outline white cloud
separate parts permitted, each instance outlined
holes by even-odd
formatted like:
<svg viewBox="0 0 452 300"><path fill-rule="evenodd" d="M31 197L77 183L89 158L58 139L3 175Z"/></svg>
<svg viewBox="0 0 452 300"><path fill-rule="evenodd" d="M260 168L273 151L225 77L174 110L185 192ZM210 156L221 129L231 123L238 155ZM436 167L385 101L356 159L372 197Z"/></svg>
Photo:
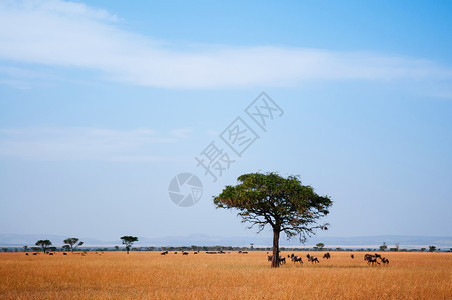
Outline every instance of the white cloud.
<svg viewBox="0 0 452 300"><path fill-rule="evenodd" d="M16 2L7 1L0 4L0 59L48 66L73 67L101 71L107 79L138 85L171 88L202 88L237 87L263 85L268 86L289 86L312 80L396 80L400 79L419 80L445 80L450 82L452 75L451 68L441 66L432 61L371 53L351 52L339 52L315 49L272 47L262 47L198 46L189 50L173 50L150 38L122 30L115 21L117 17L105 11L90 7L84 4L54 0L32 0Z"/></svg>
<svg viewBox="0 0 452 300"><path fill-rule="evenodd" d="M14 158L33 160L87 160L120 161L153 162L174 161L180 158L163 155L149 155L149 153L164 152L157 149L159 145L176 143L180 138L171 133L163 137L159 136L154 130L146 129L122 130L116 130L96 128L71 127L69 128L28 128L0 129L0 156ZM186 131L184 138L188 135Z"/></svg>

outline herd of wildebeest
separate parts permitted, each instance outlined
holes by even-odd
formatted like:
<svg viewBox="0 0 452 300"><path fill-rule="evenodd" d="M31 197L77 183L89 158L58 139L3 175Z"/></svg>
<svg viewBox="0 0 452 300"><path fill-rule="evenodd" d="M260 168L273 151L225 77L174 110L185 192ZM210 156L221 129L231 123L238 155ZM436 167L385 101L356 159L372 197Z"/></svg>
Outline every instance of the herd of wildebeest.
<svg viewBox="0 0 452 300"><path fill-rule="evenodd" d="M370 265L381 264L378 261L379 258L382 264L389 264L389 260L387 258L383 257L379 254L375 253L374 255L370 254L365 254L364 257L364 261L367 261L367 264ZM293 254L286 256L291 259L294 264L298 262L303 265L303 262L302 257L294 255L294 253L291 253ZM305 256L307 257L307 261L312 263L313 264L321 263L320 262L318 258L314 256L311 256L309 253ZM282 256L279 256L279 264L285 264L286 262L286 257ZM327 259L327 260L331 258L331 254L328 252L323 255L323 259ZM269 260L267 261L272 261L273 257L272 255L268 255L267 259ZM355 258L354 253L349 256L353 259Z"/></svg>
<svg viewBox="0 0 452 300"><path fill-rule="evenodd" d="M364 254L364 260L367 264L372 266L377 264L380 265L380 262L384 265L390 264L387 258L381 256L381 254L375 253L374 255L370 254ZM296 256L293 252L291 255L287 255L287 258L290 258L294 264L298 262L303 265L303 261L301 256ZM319 258L312 256L308 253L306 256L308 262L315 264L320 263ZM226 252L219 250L221 251L206 251L205 254L226 254ZM279 265L286 264L286 256L279 256L279 261ZM323 255L323 259L330 260L331 256L329 252L328 252ZM272 262L273 256L269 255L267 251L267 257L268 261ZM238 251L238 254L248 254L248 251ZM165 255L169 254L168 250L160 253L161 255ZM45 252L44 254L50 255L54 255L54 252ZM190 253L182 250L182 255L187 255ZM353 253L350 256L352 260L356 257ZM201 251L194 251L193 254L197 255ZM88 253L86 251L80 254L84 256ZM67 253L63 251L62 255L67 255ZM101 253L95 252L95 254L103 254ZM75 254L79 254L81 252L76 252ZM26 253L24 254L28 256L30 254ZM174 254L178 254L177 250ZM33 255L37 255L36 251Z"/></svg>

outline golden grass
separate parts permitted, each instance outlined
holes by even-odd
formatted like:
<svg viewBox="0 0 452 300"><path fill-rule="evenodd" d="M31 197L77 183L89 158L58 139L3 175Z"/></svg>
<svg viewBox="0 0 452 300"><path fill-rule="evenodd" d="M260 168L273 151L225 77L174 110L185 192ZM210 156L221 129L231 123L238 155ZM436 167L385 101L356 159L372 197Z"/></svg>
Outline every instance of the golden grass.
<svg viewBox="0 0 452 300"><path fill-rule="evenodd" d="M132 252L129 256L124 252L108 252L101 255L88 252L87 256L57 253L53 256L44 255L26 256L22 253L0 253L0 299L7 299L440 299L452 299L452 253L383 253L391 261L389 266L368 266L363 259L364 253L355 252L355 260L350 259L350 253L342 252L331 252L332 257L329 261L322 259L323 252L310 252L320 258L320 264L314 265L306 262L306 252L295 252L303 257L304 265L294 265L291 261L277 269L271 269L265 252L236 253L211 255L203 253L195 255L182 256L180 251L176 256L172 252L164 257L157 252ZM287 257L288 252L282 253Z"/></svg>

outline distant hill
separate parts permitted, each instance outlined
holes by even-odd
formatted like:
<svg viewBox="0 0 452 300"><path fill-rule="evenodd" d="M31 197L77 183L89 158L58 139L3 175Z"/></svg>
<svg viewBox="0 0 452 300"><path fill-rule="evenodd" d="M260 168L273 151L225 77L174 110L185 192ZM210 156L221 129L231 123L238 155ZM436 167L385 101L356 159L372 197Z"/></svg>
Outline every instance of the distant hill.
<svg viewBox="0 0 452 300"><path fill-rule="evenodd" d="M429 245L434 245L439 248L446 249L452 248L452 237L411 236L395 235L382 235L380 236L333 237L322 237L316 236L309 239L305 245L301 244L296 238L289 241L281 238L280 243L282 247L286 246L295 247L311 247L320 242L324 243L325 247L334 248L338 247L347 248L378 248L384 241L390 249L395 243L399 243L401 248L419 248L423 247L428 248ZM150 237L139 237L139 241L134 245L139 246L190 246L194 245L201 246L249 246L251 242L257 247L266 247L271 246L272 238L264 235L252 237L225 237L200 234L194 234L186 236L169 236L149 238ZM0 234L0 247L12 247L33 246L38 239L50 239L55 246L59 247L63 245L63 240L69 236L46 234ZM86 247L111 247L116 245L121 246L121 239L109 241L84 237L79 237Z"/></svg>

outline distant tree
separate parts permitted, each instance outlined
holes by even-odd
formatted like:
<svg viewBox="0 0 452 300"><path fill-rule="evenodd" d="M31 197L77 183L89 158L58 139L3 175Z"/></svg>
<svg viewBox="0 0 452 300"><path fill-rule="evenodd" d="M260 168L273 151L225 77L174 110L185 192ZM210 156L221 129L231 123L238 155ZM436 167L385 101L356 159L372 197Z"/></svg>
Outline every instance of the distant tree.
<svg viewBox="0 0 452 300"><path fill-rule="evenodd" d="M322 225L318 224L317 220L329 213L328 208L333 204L328 196L320 196L314 192L312 187L302 185L298 176L291 176L284 178L275 173L254 173L241 175L238 179L239 184L235 186L226 186L219 196L214 197L214 203L217 208L238 209L238 216L242 216L242 222L247 222L251 224L248 228L257 225L259 233L263 230L266 225L271 225L273 232L273 250L272 267L279 267L279 241L280 233L284 232L289 239L294 236L298 235L301 242L305 241L307 236L311 236L317 228L327 230L326 224Z"/></svg>
<svg viewBox="0 0 452 300"><path fill-rule="evenodd" d="M126 245L125 246L127 251L127 254L129 254L130 248L133 244L134 242L138 241L138 237L130 236L123 236L122 238L121 236L122 244Z"/></svg>
<svg viewBox="0 0 452 300"><path fill-rule="evenodd" d="M420 251L423 252L427 249L425 248L420 248Z"/></svg>
<svg viewBox="0 0 452 300"><path fill-rule="evenodd" d="M320 251L322 251L325 245L323 244L325 243L317 243L316 246Z"/></svg>
<svg viewBox="0 0 452 300"><path fill-rule="evenodd" d="M62 251L70 251L71 250L69 245L63 245L62 247Z"/></svg>
<svg viewBox="0 0 452 300"><path fill-rule="evenodd" d="M399 251L400 243L395 243L395 251Z"/></svg>
<svg viewBox="0 0 452 300"><path fill-rule="evenodd" d="M85 243L81 241L80 240L80 243L78 238L68 238L63 241L67 246L69 246L71 252L73 253L74 250L79 246L83 245Z"/></svg>
<svg viewBox="0 0 452 300"><path fill-rule="evenodd" d="M8 248L2 248L3 253L4 252L8 252Z"/></svg>
<svg viewBox="0 0 452 300"><path fill-rule="evenodd" d="M119 249L119 246L115 245L117 246L114 247L116 251Z"/></svg>
<svg viewBox="0 0 452 300"><path fill-rule="evenodd" d="M24 252L27 252L28 250L28 246L23 246Z"/></svg>
<svg viewBox="0 0 452 300"><path fill-rule="evenodd" d="M250 243L250 249L253 250L254 248L254 243Z"/></svg>
<svg viewBox="0 0 452 300"><path fill-rule="evenodd" d="M50 246L51 248L52 244L50 240L39 240L34 244L37 246L41 248L44 254L45 252L46 254L46 252L49 248Z"/></svg>
<svg viewBox="0 0 452 300"><path fill-rule="evenodd" d="M383 243L379 248L380 251L385 251L387 248L386 242L383 242Z"/></svg>
<svg viewBox="0 0 452 300"><path fill-rule="evenodd" d="M434 252L436 250L436 246L429 246L429 252Z"/></svg>

